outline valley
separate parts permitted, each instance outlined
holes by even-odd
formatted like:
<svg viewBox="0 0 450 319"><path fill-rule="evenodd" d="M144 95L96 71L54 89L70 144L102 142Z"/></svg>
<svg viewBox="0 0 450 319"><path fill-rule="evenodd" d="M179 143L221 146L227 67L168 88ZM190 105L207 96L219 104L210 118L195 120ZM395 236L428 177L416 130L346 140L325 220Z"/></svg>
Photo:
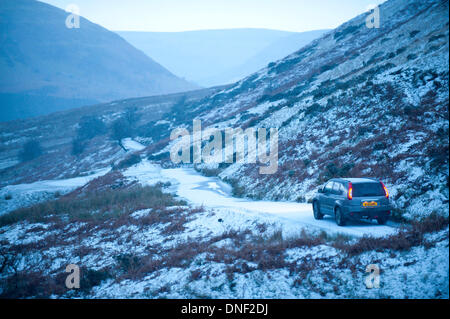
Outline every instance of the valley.
<svg viewBox="0 0 450 319"><path fill-rule="evenodd" d="M0 122L0 295L4 298L324 298L401 298L449 299L449 225L449 2L444 0L388 0L380 5L380 28L366 28L366 12L306 43L285 57L265 63L252 73L230 84L200 89L177 77L177 86L158 93L145 86L138 88L130 81L125 81L132 89L115 96L107 93L115 87L98 79L94 82L105 84L105 92L88 82L89 90L104 96L97 103L31 118ZM383 226L367 221L350 222L346 227L337 226L333 218L313 219L311 200L318 188L330 179L341 177L373 177L386 184L393 207L391 220ZM247 157L254 151L244 139L236 139L229 157L218 156L222 160L174 162L171 153L184 136L171 134L178 129L188 133L183 145L190 154L211 142L210 131L222 132L227 129L267 133L272 130L277 132L276 170L261 175L262 163L238 161L240 148ZM80 290L67 290L63 284L67 264L79 265L83 274ZM369 264L381 268L379 289L369 289L365 283ZM151 65L147 57L133 50L136 58L126 72ZM201 136L194 134L196 123L201 123ZM160 71L174 79L170 71ZM93 97L81 92L83 98Z"/></svg>

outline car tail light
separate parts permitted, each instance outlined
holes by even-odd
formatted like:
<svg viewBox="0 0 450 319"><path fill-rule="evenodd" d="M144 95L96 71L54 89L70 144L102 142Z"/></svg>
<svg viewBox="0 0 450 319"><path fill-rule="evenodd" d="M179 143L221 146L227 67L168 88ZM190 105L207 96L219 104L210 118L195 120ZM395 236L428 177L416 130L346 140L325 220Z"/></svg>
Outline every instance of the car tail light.
<svg viewBox="0 0 450 319"><path fill-rule="evenodd" d="M389 192L385 185L384 186L383 182L380 181L381 184L384 190L386 198L389 198Z"/></svg>
<svg viewBox="0 0 450 319"><path fill-rule="evenodd" d="M353 196L353 189L351 181L349 184L348 191L348 199L351 200L352 200Z"/></svg>

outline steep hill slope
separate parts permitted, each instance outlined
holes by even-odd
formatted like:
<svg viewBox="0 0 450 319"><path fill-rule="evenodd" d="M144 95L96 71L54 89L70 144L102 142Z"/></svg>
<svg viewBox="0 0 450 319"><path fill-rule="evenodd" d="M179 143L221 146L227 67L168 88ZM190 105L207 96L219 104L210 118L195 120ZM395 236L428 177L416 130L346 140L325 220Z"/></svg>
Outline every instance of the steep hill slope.
<svg viewBox="0 0 450 319"><path fill-rule="evenodd" d="M178 78L114 33L81 17L79 29L68 29L64 23L69 14L60 9L37 1L27 0L1 0L0 5L0 76L0 100L2 105L0 116L0 121L39 115L66 108L123 98L145 96L183 91L195 88L192 84Z"/></svg>
<svg viewBox="0 0 450 319"><path fill-rule="evenodd" d="M34 182L39 180L67 178L88 174L92 171L108 167L126 158L129 154L119 144L113 134L113 124L133 112L132 127L127 126L126 136L134 137L145 145L151 145L159 141L166 132L167 124L163 121L159 122L164 114L171 111L172 106L181 101L197 101L224 87L218 87L168 95L129 99L71 109L36 118L0 123L0 187L13 184ZM100 130L95 127L84 141L84 149L73 155L74 142L81 131L80 124L84 119L94 119L102 122L105 128ZM30 140L34 140L40 143L43 155L30 161L21 162L20 153L25 143Z"/></svg>
<svg viewBox="0 0 450 319"><path fill-rule="evenodd" d="M178 94L124 100L61 112L38 118L0 124L0 235L0 298L376 298L436 298L449 299L448 196L448 39L448 1L391 0L381 5L382 25L378 30L365 28L365 15L359 16L284 59L233 85ZM279 129L279 165L276 175L259 175L259 165L195 165L206 175L216 174L230 182L233 188L214 177L201 176L190 168L161 169L172 164L168 159L171 130L179 126L192 129L192 119L201 119L204 127L275 127ZM358 222L339 228L332 219L315 220L308 204L235 199L230 194L276 200L283 199L305 201L319 184L331 176L377 176L387 184L397 209L395 215L411 220L407 227L397 228ZM63 283L68 262L80 265L82 275L81 289L66 289ZM23 144L33 139L42 144L42 155L22 163L15 162ZM376 265L380 271L380 288L367 289L367 265ZM74 148L81 137L84 148ZM13 209L44 201L30 207Z"/></svg>
<svg viewBox="0 0 450 319"><path fill-rule="evenodd" d="M169 165L170 133L172 129L182 126L192 129L192 119L201 119L203 127L275 127L279 129L279 164L277 172L271 175L259 175L259 164L207 165L195 165L208 174L215 174L234 185L236 194L261 199L307 201L319 184L334 176L372 176L383 180L390 190L396 209L395 216L410 219L436 212L448 215L448 127L448 72L449 60L448 1L389 0L380 7L382 23L380 29L368 29L365 24L366 14L357 17L291 55L230 86L200 91L201 95L184 94L152 98L155 102L149 103L146 99L124 101L90 108L90 114L102 119L109 126L118 118L126 116L125 108L133 105L141 116L136 129L125 133L148 146L139 154ZM0 173L1 185L36 181L41 179L68 178L87 171L106 167L128 156L107 133L94 138L85 151L76 156L71 154L71 143L75 137L81 115L77 117L68 112L30 121L18 122L0 126L3 169ZM34 137L41 141L47 150L44 155L34 160L18 164L16 160L23 143ZM51 123L65 123L56 133Z"/></svg>
<svg viewBox="0 0 450 319"><path fill-rule="evenodd" d="M234 164L226 168L222 164L218 169L219 177L233 181L238 186L245 189L244 194L257 198L306 200L317 185L334 176L371 176L379 178L388 184L398 209L395 213L407 218L438 211L448 214L448 127L448 78L449 56L448 1L391 0L380 6L382 24L378 30L365 27L366 14L357 17L284 59L272 64L229 88L197 103L184 105L183 119L172 119L175 126L195 118L203 120L203 126L228 127L275 127L279 129L279 168L275 175L260 175L258 171L259 164Z"/></svg>

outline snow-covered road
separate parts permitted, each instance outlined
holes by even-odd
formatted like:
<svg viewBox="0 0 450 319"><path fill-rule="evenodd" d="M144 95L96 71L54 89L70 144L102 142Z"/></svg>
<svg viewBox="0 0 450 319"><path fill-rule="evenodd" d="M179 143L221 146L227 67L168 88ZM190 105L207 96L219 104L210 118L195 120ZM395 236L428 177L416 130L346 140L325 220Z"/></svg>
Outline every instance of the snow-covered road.
<svg viewBox="0 0 450 319"><path fill-rule="evenodd" d="M231 186L223 182L218 177L207 177L200 174L192 168L185 168L164 169L159 165L150 163L147 159L138 164L127 169L122 173L128 178L137 180L144 185L152 185L158 182L171 182L172 186L168 189L195 206L203 206L209 210L213 210L227 221L228 225L237 225L244 221L270 224L274 223L283 230L286 235L296 233L304 229L313 230L323 230L329 233L341 233L357 237L368 235L377 237L392 234L398 229L392 225L381 226L373 222L361 221L351 222L345 227L338 227L332 217L326 217L322 220L314 220L311 204L277 201L256 201L248 199L233 198ZM105 174L109 171L109 167L88 176L64 180L42 181L30 184L13 185L5 187L0 190L0 214L5 213L19 207L50 199L54 196L55 192L65 193L88 182L94 178ZM12 195L11 200L5 200L6 193Z"/></svg>
<svg viewBox="0 0 450 319"><path fill-rule="evenodd" d="M320 229L332 233L342 233L358 237L366 235L370 235L376 237L392 234L398 231L396 227L377 225L374 221L373 223L364 221L350 222L346 227L341 227L337 226L333 218L326 217L322 220L315 220L312 213L312 208L310 204L290 202L260 201L256 201L236 198L231 196L231 187L217 178L213 177L206 177L198 173L193 168L176 168L174 169L162 169L158 172L163 176L163 180L170 180L173 185L173 189L178 195L194 205L202 205L207 208L220 209L226 209L247 214L260 216L263 218L271 217L287 227L291 230L294 228Z"/></svg>

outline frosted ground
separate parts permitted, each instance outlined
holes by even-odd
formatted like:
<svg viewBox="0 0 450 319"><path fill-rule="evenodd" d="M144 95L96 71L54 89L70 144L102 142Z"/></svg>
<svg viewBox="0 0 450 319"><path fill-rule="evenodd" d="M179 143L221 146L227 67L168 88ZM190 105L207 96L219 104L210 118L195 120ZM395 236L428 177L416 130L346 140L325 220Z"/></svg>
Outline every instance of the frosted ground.
<svg viewBox="0 0 450 319"><path fill-rule="evenodd" d="M1 205L28 206L40 200L51 179L65 184L68 177L92 175L94 170L112 166L114 170L84 185L67 210L97 192L103 197L114 192L113 187L131 193L127 180L139 189L137 182L148 184L162 182L163 195L177 194L186 200L157 207L149 203L117 217L96 221L97 211L112 210L107 205L84 212L88 219L72 222L64 210L39 222L2 214L0 221L9 218L9 224L0 227L0 250L9 253L17 263L0 278L12 294L17 293L15 277L24 288L28 282L39 285L46 284L52 297L181 298L271 297L286 298L448 298L449 269L448 220L448 1L390 0L381 5L383 28L370 30L365 27L365 14L357 17L289 56L230 86L201 93L123 101L51 116L43 120L26 121L20 128L4 125L2 167L11 166L24 141L35 133L29 129L41 127L40 142L48 142L45 155L35 160L1 171L1 187L17 184L10 189L10 199L0 198ZM201 119L209 127L277 127L279 131L279 171L268 178L257 173L258 166L195 167L207 175L213 174L231 183L245 197L262 199L257 201L231 198L229 187L218 179L202 177L189 168L163 169L143 159L156 159L166 165L169 131L177 127L190 127L193 119ZM404 227L394 224L383 226L361 222L339 229L332 219L314 221L309 207L296 201L306 202L318 185L335 176L376 176L385 182L395 205L395 217L410 222ZM78 157L72 156L70 144L82 115L95 115L111 126L114 120L125 116L127 106L136 106L141 120L136 123L138 130L122 142L124 148L105 134L90 139L88 149ZM80 264L95 280L78 293L64 291L61 277L68 262ZM381 289L366 289L364 282L367 264L378 264L381 270ZM43 191L35 183L28 192L34 196L21 197L20 187L28 188L35 181L46 184ZM45 297L31 285L21 297ZM52 198L59 188L53 188L43 200ZM142 160L137 166L134 151ZM59 195L67 192L61 187ZM145 149L134 141L145 144Z"/></svg>
<svg viewBox="0 0 450 319"><path fill-rule="evenodd" d="M16 209L22 207L52 199L57 195L57 196L66 194L75 189L84 185L90 181L109 172L111 168L104 168L83 176L61 180L45 180L27 184L8 185L0 189L0 215L7 213ZM6 199L9 195L11 199Z"/></svg>
<svg viewBox="0 0 450 319"><path fill-rule="evenodd" d="M206 207L222 213L233 212L238 215L242 215L246 217L278 223L285 234L296 234L304 228L315 230L323 230L334 233L343 233L355 236L371 235L376 236L382 236L395 233L396 228L389 226L381 226L367 222L355 222L344 228L337 226L333 218L329 218L319 221L314 219L311 204L290 202L262 201L256 201L231 197L231 187L216 177L206 177L198 173L192 168L161 169L159 165L151 164L146 160L138 165L126 171L123 175L136 178L142 184L154 185L158 182L170 182L174 186L170 189L193 205ZM236 225L240 224L240 219L236 217Z"/></svg>
<svg viewBox="0 0 450 319"><path fill-rule="evenodd" d="M69 261L96 271L115 268L117 257L131 254L150 267L151 271L118 275L114 278L107 277L89 291L78 293L71 291L50 296L56 298L286 298L448 298L449 266L448 229L426 235L422 245L406 250L384 249L348 255L332 243L336 238L345 237L350 244L362 236L384 238L400 231L397 224L383 226L366 222L355 222L346 227L338 227L332 218L319 221L313 219L310 204L289 202L255 201L231 197L231 186L216 178L202 176L190 167L165 169L144 159L138 164L124 170L122 174L130 182L136 181L143 185L154 185L159 182L167 184L166 192L175 193L192 207L202 206L200 210L190 211L188 206L168 208L167 212L173 210L186 217L184 228L180 231L166 234L171 222L153 225L139 222L157 212L150 209L139 210L130 215L137 223L121 225L111 229L90 228L84 223L68 224L61 229L50 223L36 223L22 222L0 228L0 241L5 248L9 244L42 247L23 256L22 265L35 265L50 273L59 272ZM33 185L37 193L44 191L67 191L68 187L80 186L81 180L69 179L14 186L18 194L22 188L32 193ZM380 289L367 289L365 285L365 266L376 263L382 271ZM297 239L317 235L327 239L318 243L293 244ZM149 251L158 251L150 260L145 258ZM63 243L54 243L54 237L62 237ZM93 175L85 178L85 184L91 180ZM94 176L108 173L104 170ZM260 257L253 259L252 253Z"/></svg>

